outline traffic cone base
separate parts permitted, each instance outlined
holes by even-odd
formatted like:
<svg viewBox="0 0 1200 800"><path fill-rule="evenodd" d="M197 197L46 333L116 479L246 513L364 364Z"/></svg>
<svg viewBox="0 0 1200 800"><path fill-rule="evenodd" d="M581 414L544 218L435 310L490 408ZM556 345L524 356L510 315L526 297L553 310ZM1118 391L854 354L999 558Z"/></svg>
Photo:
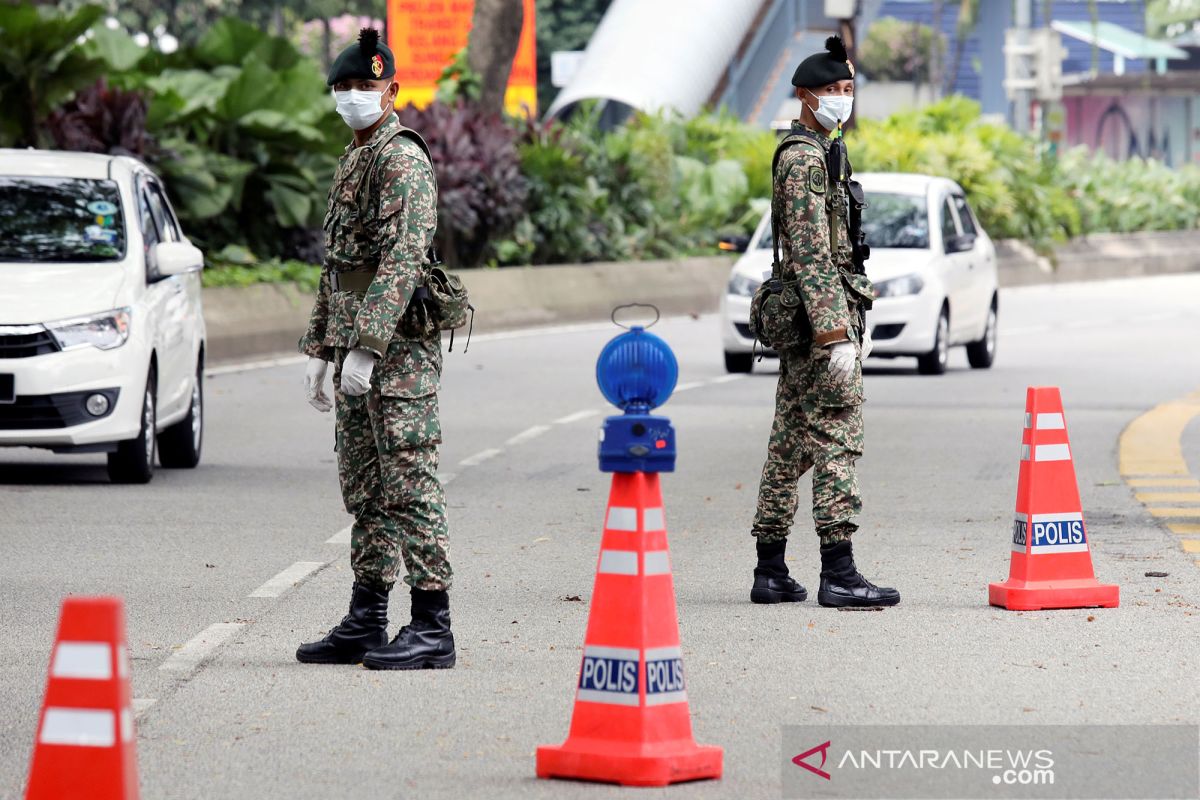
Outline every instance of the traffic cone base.
<svg viewBox="0 0 1200 800"><path fill-rule="evenodd" d="M722 748L696 745L692 735L665 522L657 473L614 473L569 733L564 744L537 748L536 773L539 778L562 778L606 782L636 786L657 786L722 776Z"/></svg>
<svg viewBox="0 0 1200 800"><path fill-rule="evenodd" d="M1119 606L1119 586L1099 583L1095 578L1090 552L1090 541L1083 515L1060 393L1056 387L1029 387L1027 399L1011 551L1010 574L1006 582L989 584L989 604L1013 610L1029 610Z"/></svg>
<svg viewBox="0 0 1200 800"><path fill-rule="evenodd" d="M561 746L542 746L537 748L537 777L542 778L563 778L615 783L628 786L663 786L675 783L722 777L723 752L720 747L698 745L689 740L624 747L628 752L604 754L611 749L611 743L605 740L590 740L576 738Z"/></svg>

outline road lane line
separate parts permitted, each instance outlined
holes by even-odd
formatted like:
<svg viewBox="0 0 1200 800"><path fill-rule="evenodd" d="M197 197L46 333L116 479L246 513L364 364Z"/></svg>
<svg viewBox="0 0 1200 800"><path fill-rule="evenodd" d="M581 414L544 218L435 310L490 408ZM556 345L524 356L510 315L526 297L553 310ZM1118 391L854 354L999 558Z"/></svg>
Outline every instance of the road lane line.
<svg viewBox="0 0 1200 800"><path fill-rule="evenodd" d="M212 377L255 370L296 365L306 362L309 357L301 355L294 355L227 365L209 368L205 370L205 377Z"/></svg>
<svg viewBox="0 0 1200 800"><path fill-rule="evenodd" d="M1195 503L1200 502L1200 492L1140 492L1135 495L1136 499L1143 503Z"/></svg>
<svg viewBox="0 0 1200 800"><path fill-rule="evenodd" d="M589 409L573 413L558 419L554 421L554 424L561 425L569 424L591 418L592 417L599 416L601 412L593 409Z"/></svg>
<svg viewBox="0 0 1200 800"><path fill-rule="evenodd" d="M1200 553L1200 540L1186 539L1181 541L1184 552L1191 553Z"/></svg>
<svg viewBox="0 0 1200 800"><path fill-rule="evenodd" d="M526 443L542 435L552 428L548 425L535 425L512 437L506 441L505 446L512 447Z"/></svg>
<svg viewBox="0 0 1200 800"><path fill-rule="evenodd" d="M439 472L437 475L439 481L444 487L456 479L457 474L452 472Z"/></svg>
<svg viewBox="0 0 1200 800"><path fill-rule="evenodd" d="M350 544L351 540L352 526L347 526L336 533L328 539L326 541L327 544L336 544L334 545Z"/></svg>
<svg viewBox="0 0 1200 800"><path fill-rule="evenodd" d="M1190 473L1182 452L1181 441L1183 432L1193 418L1200 414L1200 391L1180 399L1161 404L1132 421L1121 435L1119 443L1119 466L1122 476L1166 476L1189 477Z"/></svg>
<svg viewBox="0 0 1200 800"><path fill-rule="evenodd" d="M1163 518L1193 518L1200 519L1200 507L1157 507L1149 508L1145 509L1153 516Z"/></svg>
<svg viewBox="0 0 1200 800"><path fill-rule="evenodd" d="M187 642L177 651L170 656L159 666L159 670L180 674L189 674L197 669L200 664L243 627L245 623L215 623Z"/></svg>
<svg viewBox="0 0 1200 800"><path fill-rule="evenodd" d="M504 450L497 448L490 448L475 454L459 462L461 467L472 467L477 466L501 454Z"/></svg>
<svg viewBox="0 0 1200 800"><path fill-rule="evenodd" d="M294 563L263 584L250 594L250 598L276 598L299 583L317 570L324 566L324 562L310 562L305 561Z"/></svg>
<svg viewBox="0 0 1200 800"><path fill-rule="evenodd" d="M1168 523L1166 527L1174 533L1181 535L1187 535L1200 534L1200 523Z"/></svg>
<svg viewBox="0 0 1200 800"><path fill-rule="evenodd" d="M708 382L713 385L728 383L744 379L747 376L740 374L729 374L731 375L720 376L712 379Z"/></svg>
<svg viewBox="0 0 1200 800"><path fill-rule="evenodd" d="M1200 480L1189 478L1132 478L1127 481L1131 487L1140 488L1170 488L1174 487L1183 488L1200 488Z"/></svg>
<svg viewBox="0 0 1200 800"><path fill-rule="evenodd" d="M673 393L677 393L687 391L698 388L705 384L701 381L696 381L679 384L676 386Z"/></svg>

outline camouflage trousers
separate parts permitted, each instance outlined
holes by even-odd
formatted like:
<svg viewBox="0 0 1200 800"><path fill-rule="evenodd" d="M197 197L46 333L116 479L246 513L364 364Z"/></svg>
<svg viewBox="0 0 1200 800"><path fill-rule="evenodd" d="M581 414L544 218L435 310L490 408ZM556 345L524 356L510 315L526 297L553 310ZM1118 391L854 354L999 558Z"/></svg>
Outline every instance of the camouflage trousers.
<svg viewBox="0 0 1200 800"><path fill-rule="evenodd" d="M390 590L397 579L401 557L407 570L406 583L421 590L446 590L451 584L444 490L437 476L441 437L437 397L441 360L440 341L392 341L386 357L376 365L368 393L353 398L340 392L340 366L348 350L338 349L334 372L336 419L336 444L340 481L345 507L355 518L351 536L351 561L356 580L379 589Z"/></svg>
<svg viewBox="0 0 1200 800"><path fill-rule="evenodd" d="M852 521L862 508L854 464L863 452L862 385L861 358L856 360L854 378L846 385L829 376L829 350L820 346L809 349L781 352L774 421L761 481L752 533L764 544L787 538L798 508L798 481L804 474L813 469L813 520L822 546L849 539L858 526Z"/></svg>

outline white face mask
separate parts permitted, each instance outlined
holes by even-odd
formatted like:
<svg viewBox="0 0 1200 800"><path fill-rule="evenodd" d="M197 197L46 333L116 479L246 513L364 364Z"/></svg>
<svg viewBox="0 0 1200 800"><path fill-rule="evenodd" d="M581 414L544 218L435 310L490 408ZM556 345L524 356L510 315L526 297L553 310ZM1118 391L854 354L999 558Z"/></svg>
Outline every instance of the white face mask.
<svg viewBox="0 0 1200 800"><path fill-rule="evenodd" d="M350 90L332 92L336 102L337 110L347 124L354 130L361 130L371 126L383 116L384 112L381 103L384 93L379 91L368 91Z"/></svg>
<svg viewBox="0 0 1200 800"><path fill-rule="evenodd" d="M851 115L853 106L853 96L842 95L828 96L818 96L814 95L818 100L818 107L814 111L814 115L819 123L827 130L832 131L846 123Z"/></svg>

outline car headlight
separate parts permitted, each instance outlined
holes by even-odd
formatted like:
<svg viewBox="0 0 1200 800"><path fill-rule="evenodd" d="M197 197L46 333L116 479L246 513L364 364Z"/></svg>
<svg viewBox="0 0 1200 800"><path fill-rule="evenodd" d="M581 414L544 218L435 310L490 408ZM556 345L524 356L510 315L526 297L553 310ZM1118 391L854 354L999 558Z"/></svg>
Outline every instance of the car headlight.
<svg viewBox="0 0 1200 800"><path fill-rule="evenodd" d="M103 350L109 350L123 345L128 340L130 321L130 309L124 308L89 317L74 318L46 324L46 327L56 339L62 351L90 346Z"/></svg>
<svg viewBox="0 0 1200 800"><path fill-rule="evenodd" d="M918 294L924 289L924 281L920 276L914 274L883 281L875 284L875 293L877 298L897 297Z"/></svg>
<svg viewBox="0 0 1200 800"><path fill-rule="evenodd" d="M728 286L728 293L734 295L749 297L753 296L762 282L740 274L735 274L730 280Z"/></svg>

